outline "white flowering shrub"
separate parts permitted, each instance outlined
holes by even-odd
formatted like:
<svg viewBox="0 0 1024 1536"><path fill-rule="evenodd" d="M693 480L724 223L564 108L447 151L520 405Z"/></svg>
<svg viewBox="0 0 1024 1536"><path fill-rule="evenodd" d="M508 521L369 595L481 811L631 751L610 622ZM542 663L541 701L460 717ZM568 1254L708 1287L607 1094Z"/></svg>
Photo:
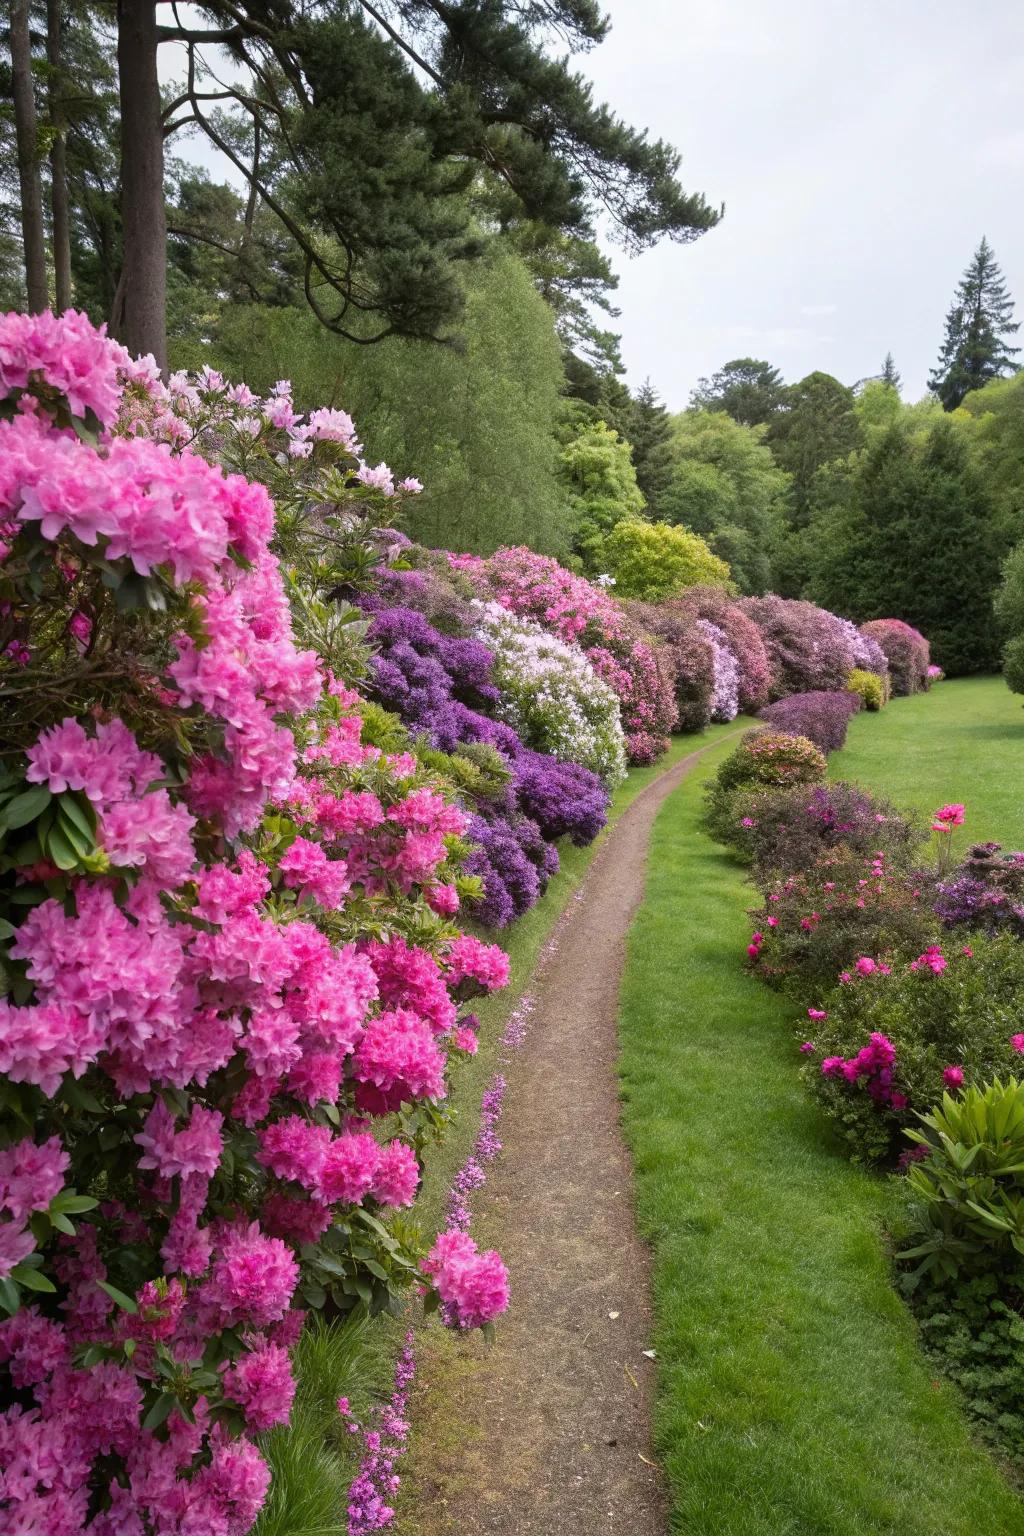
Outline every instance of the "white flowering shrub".
<svg viewBox="0 0 1024 1536"><path fill-rule="evenodd" d="M627 758L618 698L612 688L600 678L582 650L546 632L536 622L515 616L496 602L478 603L478 636L494 653L493 680L500 692L497 712L533 749L548 753L561 761L579 763L597 773L609 787L625 779Z"/></svg>

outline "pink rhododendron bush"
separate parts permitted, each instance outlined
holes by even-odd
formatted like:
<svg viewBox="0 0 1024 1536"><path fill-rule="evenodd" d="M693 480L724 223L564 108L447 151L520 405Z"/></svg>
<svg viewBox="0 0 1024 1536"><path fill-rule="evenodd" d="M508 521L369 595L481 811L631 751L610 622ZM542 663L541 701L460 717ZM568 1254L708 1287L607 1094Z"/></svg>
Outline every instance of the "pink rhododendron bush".
<svg viewBox="0 0 1024 1536"><path fill-rule="evenodd" d="M270 1477L253 1435L287 1421L294 1388L289 1356L308 1308L391 1310L420 1286L455 1326L486 1326L508 1303L504 1267L462 1233L443 1235L428 1255L397 1212L414 1201L422 1142L444 1123L449 1057L476 1044L461 1004L508 981L505 954L455 927L464 813L412 756L368 743L359 696L295 636L283 572L272 549L275 510L266 486L281 455L329 478L335 498L398 499L390 472L361 465L350 420L334 410L298 419L285 389L263 403L208 377L204 392L178 380L170 390L77 315L0 318L0 678L5 724L0 789L0 1531L107 1536L237 1536L253 1524ZM259 479L222 470L249 456Z"/></svg>

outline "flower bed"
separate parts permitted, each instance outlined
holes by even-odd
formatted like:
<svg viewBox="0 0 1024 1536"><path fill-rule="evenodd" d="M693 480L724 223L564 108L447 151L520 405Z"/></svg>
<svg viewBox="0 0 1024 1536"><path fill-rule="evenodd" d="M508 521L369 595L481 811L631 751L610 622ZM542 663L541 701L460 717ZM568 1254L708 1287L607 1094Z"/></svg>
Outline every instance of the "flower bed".
<svg viewBox="0 0 1024 1536"><path fill-rule="evenodd" d="M0 1187L0 1360L17 1397L0 1415L2 1524L63 1531L248 1530L264 1499L270 1474L252 1435L287 1419L293 1390L289 1355L307 1308L379 1308L425 1284L444 1297L458 1325L482 1324L503 1305L496 1255L418 1249L411 1229L395 1235L382 1218L415 1198L421 1138L443 1124L449 1059L468 1046L462 1004L508 980L502 952L460 934L443 913L467 816L411 755L384 751L365 738L359 697L295 640L282 573L270 548L275 512L264 485L167 445L194 404L184 385L173 393L77 316L0 322L7 414L0 424L0 486L8 746L0 792L3 1009ZM281 390L269 404L236 397L262 434L283 434L312 460L319 441L358 497L393 497L393 481L353 460L341 412L299 421ZM123 438L110 433L128 376Z"/></svg>

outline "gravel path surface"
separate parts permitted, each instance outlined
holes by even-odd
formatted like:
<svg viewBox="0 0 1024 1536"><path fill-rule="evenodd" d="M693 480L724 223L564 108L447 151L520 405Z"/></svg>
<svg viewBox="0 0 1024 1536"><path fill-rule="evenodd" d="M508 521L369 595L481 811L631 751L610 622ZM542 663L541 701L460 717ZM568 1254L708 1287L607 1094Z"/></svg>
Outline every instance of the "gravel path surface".
<svg viewBox="0 0 1024 1536"><path fill-rule="evenodd" d="M415 1507L401 1527L422 1536L665 1536L666 1508L662 1479L650 1448L650 1407L656 1366L650 1358L649 1256L634 1227L630 1159L621 1137L616 1069L618 1004L627 930L643 895L647 850L657 809L693 766L699 751L676 763L641 794L615 825L558 925L531 989L535 1002L525 1045L506 1070L509 1084L500 1130L503 1148L475 1205L474 1236L500 1249L512 1274L513 1302L490 1352L467 1340L425 1358L421 1428L429 1450L417 1460Z"/></svg>

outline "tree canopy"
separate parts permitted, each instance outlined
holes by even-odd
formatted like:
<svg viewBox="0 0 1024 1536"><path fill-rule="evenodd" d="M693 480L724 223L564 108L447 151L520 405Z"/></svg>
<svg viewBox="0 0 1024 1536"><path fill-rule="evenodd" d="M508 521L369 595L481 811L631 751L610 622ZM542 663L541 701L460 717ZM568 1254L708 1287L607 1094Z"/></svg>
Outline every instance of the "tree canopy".
<svg viewBox="0 0 1024 1536"><path fill-rule="evenodd" d="M709 378L702 378L691 395L690 408L713 412L724 411L742 425L753 426L768 422L782 406L786 387L779 370L766 361L749 358L732 360Z"/></svg>

